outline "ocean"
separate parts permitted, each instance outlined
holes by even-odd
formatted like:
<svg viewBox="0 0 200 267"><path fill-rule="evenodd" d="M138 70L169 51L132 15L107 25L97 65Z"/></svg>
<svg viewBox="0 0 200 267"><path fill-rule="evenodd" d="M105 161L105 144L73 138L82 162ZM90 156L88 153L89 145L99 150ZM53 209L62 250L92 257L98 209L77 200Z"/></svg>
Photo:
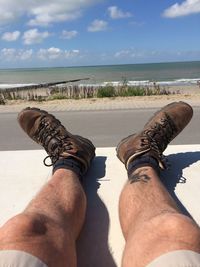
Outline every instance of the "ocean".
<svg viewBox="0 0 200 267"><path fill-rule="evenodd" d="M156 82L165 85L188 85L197 84L197 81L200 81L200 61L193 62L179 62L169 63L135 64L118 65L96 66L74 67L40 68L14 69L0 69L0 88L6 88L36 84L62 81L85 78L89 78L89 80L81 81L78 84L100 85L104 85L107 83L118 84L124 81L129 82L130 85L140 85L147 84L151 82Z"/></svg>

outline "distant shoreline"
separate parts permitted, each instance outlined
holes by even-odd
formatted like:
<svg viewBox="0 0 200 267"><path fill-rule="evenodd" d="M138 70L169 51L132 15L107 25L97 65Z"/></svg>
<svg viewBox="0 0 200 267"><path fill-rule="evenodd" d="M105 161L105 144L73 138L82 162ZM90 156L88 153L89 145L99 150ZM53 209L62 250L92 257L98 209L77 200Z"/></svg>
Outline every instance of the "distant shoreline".
<svg viewBox="0 0 200 267"><path fill-rule="evenodd" d="M34 68L6 69L0 70L0 87L10 84L20 85L25 84L38 84L77 79L87 77L91 79L87 82L82 84L86 85L89 84L93 85L106 83L131 81L131 83L155 82L160 83L160 85L171 85L171 83L178 83L178 85L184 85L185 83L188 85L196 83L197 80L200 80L200 61L188 61L184 62L164 62L152 63L130 64L102 65L92 66L58 67Z"/></svg>

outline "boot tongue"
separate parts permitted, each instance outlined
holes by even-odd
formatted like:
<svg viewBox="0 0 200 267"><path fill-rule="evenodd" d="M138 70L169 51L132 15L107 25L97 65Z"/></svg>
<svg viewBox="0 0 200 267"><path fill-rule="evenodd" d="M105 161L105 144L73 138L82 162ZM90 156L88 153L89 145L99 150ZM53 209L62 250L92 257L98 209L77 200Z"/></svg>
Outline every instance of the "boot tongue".
<svg viewBox="0 0 200 267"><path fill-rule="evenodd" d="M170 142L175 136L175 134L177 131L177 129L173 121L167 113L164 114L166 115L162 117L159 122L156 122L153 127L144 131L144 135L147 139L147 142L150 141L151 147L152 149L156 151L161 155L166 148L167 146Z"/></svg>

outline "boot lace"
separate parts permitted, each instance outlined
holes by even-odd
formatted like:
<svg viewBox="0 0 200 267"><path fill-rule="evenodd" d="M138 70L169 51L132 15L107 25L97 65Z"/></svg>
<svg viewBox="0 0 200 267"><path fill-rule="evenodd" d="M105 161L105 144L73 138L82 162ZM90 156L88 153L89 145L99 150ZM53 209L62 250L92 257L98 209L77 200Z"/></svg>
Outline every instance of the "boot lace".
<svg viewBox="0 0 200 267"><path fill-rule="evenodd" d="M177 129L173 121L169 116L169 115L165 113L165 117L160 118L160 122L156 122L153 126L143 132L141 140L141 146L144 147L149 147L149 150L152 150L156 152L161 161L165 161L166 159L162 154L163 152L166 148L175 135L177 131Z"/></svg>
<svg viewBox="0 0 200 267"><path fill-rule="evenodd" d="M46 166L50 166L54 165L57 160L61 157L61 153L64 151L66 152L72 150L73 148L73 143L71 142L71 138L67 136L62 136L59 132L58 125L59 127L60 122L57 120L58 123L52 124L48 121L46 119L45 114L41 119L40 125L39 126L34 136L34 138L38 143L42 145L48 154L48 155L43 161L44 165ZM52 140L52 139L56 139L56 142L53 142L51 146L49 148L49 145ZM51 159L51 163L46 163L49 158Z"/></svg>

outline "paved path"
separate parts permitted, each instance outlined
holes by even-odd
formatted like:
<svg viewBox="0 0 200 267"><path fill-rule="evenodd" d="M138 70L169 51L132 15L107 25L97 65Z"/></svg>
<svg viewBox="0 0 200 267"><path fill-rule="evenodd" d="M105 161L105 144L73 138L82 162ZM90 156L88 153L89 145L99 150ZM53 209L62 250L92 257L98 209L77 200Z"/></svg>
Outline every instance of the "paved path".
<svg viewBox="0 0 200 267"><path fill-rule="evenodd" d="M44 109L48 111L54 112L59 111L86 111L109 110L121 110L138 109L155 108L159 108L170 103L174 101L184 101L188 103L194 107L200 107L200 94L195 94L193 95L174 95L166 96L168 95L160 96L133 97L117 98L91 99L69 100L57 100L44 102L40 103L35 101L36 102L21 102L23 101L15 102L10 102L6 105L0 105L0 113L18 112L22 109L28 106L33 106Z"/></svg>
<svg viewBox="0 0 200 267"><path fill-rule="evenodd" d="M75 111L53 112L54 115L59 118L66 127L73 133L82 135L92 140L97 147L107 147L111 146L115 147L122 138L135 132L142 128L147 121L157 109L151 108L145 109L115 110L99 111ZM17 113L7 113L1 114L0 112L0 124L1 126L0 131L1 135L0 142L0 150L15 150L38 149L41 148L25 135L18 125L17 120ZM200 144L200 138L199 128L200 118L200 108L194 108L194 115L192 120L188 126L184 130L171 144Z"/></svg>

